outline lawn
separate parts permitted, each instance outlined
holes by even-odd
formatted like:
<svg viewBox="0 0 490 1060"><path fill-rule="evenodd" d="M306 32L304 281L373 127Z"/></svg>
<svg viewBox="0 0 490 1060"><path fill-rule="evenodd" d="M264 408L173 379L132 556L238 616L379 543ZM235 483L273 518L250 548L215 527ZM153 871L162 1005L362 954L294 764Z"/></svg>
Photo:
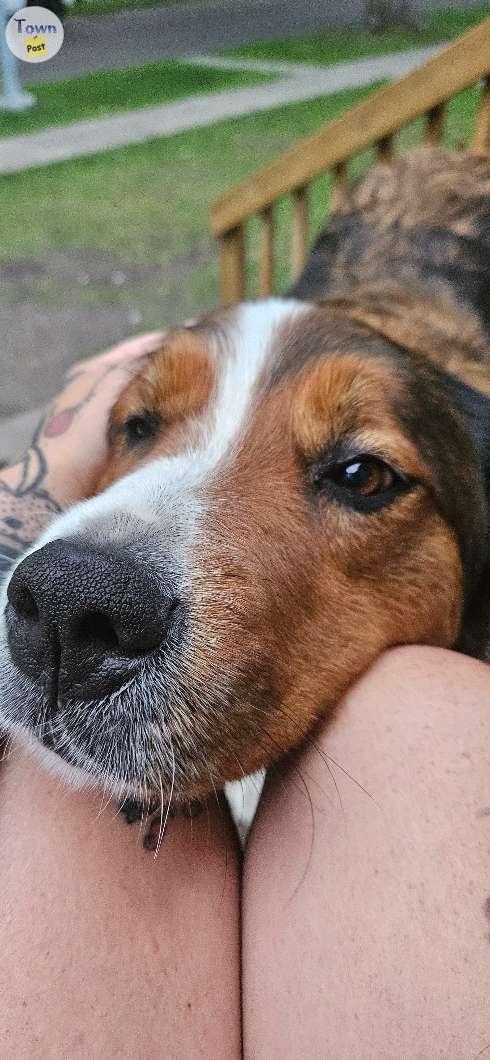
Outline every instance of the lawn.
<svg viewBox="0 0 490 1060"><path fill-rule="evenodd" d="M270 78L244 71L226 71L202 67L174 60L167 60L132 68L88 75L84 77L57 83L36 85L34 89L38 102L32 110L19 114L7 114L0 112L0 137L25 132L31 132L51 125L62 124L103 115L113 112L139 108L173 101L197 94L202 94L264 82Z"/></svg>
<svg viewBox="0 0 490 1060"><path fill-rule="evenodd" d="M0 254L4 261L21 262L35 276L35 266L44 268L45 280L32 287L3 287L2 303L30 299L39 304L39 320L45 306L73 304L90 308L106 305L137 308L137 328L178 321L215 304L218 296L217 256L208 235L208 208L215 196L293 143L336 116L374 90L348 90L313 102L294 104L268 112L80 160L0 178ZM48 264L63 252L97 262L110 260L111 268L130 275L140 269L140 278L125 284L102 283L95 267L79 282L51 280ZM447 143L456 144L464 137L474 114L477 92L469 89L450 104ZM314 184L312 198L313 230L325 221L328 205L328 179L322 176ZM289 205L286 201L279 210L278 261L287 261L288 217ZM257 225L249 226L252 244L251 280L256 274ZM415 123L402 134L403 143L415 143L420 134L420 123ZM371 161L371 152L365 152L354 162L354 172L359 172ZM278 276L282 289L288 285L287 268L279 265Z"/></svg>
<svg viewBox="0 0 490 1060"><path fill-rule="evenodd" d="M132 10L147 7L166 6L176 4L185 4L191 2L196 3L196 0L76 0L70 11L75 15L89 16L103 14L111 14L115 12Z"/></svg>
<svg viewBox="0 0 490 1060"><path fill-rule="evenodd" d="M490 15L490 6L486 5L472 10L436 10L426 17L424 28L420 32L394 28L384 32L375 33L362 30L329 31L303 38L282 39L248 44L228 51L223 54L253 59L274 60L328 64L349 60L353 60L431 45L455 38Z"/></svg>

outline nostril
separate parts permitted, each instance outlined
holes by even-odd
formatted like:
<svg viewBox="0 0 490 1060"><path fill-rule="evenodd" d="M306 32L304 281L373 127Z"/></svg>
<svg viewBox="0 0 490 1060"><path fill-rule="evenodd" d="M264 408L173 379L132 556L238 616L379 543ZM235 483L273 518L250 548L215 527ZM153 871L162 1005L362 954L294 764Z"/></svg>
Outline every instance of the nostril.
<svg viewBox="0 0 490 1060"><path fill-rule="evenodd" d="M110 651L117 651L120 647L118 638L114 624L110 617L102 612L93 611L85 613L80 619L77 626L78 639L88 644L96 645Z"/></svg>
<svg viewBox="0 0 490 1060"><path fill-rule="evenodd" d="M174 594L172 582L161 581L151 569L131 560L121 551L110 555L75 542L60 540L49 543L23 560L14 571L7 589L10 606L6 610L8 641L13 660L24 673L49 687L51 702L58 703L57 681L60 680L61 700L66 693L87 683L119 683L122 674L134 674L144 659L158 653L171 652L183 636L187 618L183 600Z"/></svg>
<svg viewBox="0 0 490 1060"><path fill-rule="evenodd" d="M8 594L10 602L13 607L19 616L31 622L35 622L39 620L39 610L32 592L24 585L17 585L14 592Z"/></svg>
<svg viewBox="0 0 490 1060"><path fill-rule="evenodd" d="M89 648L96 649L98 653L122 655L129 658L147 654L159 644L161 639L161 631L156 638L153 634L149 636L149 631L122 620L121 616L108 614L94 610L83 614L72 627L79 645L85 645Z"/></svg>

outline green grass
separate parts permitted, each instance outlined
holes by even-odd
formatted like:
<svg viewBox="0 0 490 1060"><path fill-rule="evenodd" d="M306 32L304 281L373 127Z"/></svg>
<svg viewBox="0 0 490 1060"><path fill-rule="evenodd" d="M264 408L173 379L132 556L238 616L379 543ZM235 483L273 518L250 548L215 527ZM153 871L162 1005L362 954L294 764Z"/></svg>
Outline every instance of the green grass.
<svg viewBox="0 0 490 1060"><path fill-rule="evenodd" d="M36 85L34 89L38 102L33 109L22 114L10 114L0 113L0 136L33 131L52 125L63 124L88 118L98 117L106 114L174 101L195 94L201 94L263 82L269 78L252 73L239 71L226 71L196 66L174 60L168 60L139 67L89 75L82 78L57 83Z"/></svg>
<svg viewBox="0 0 490 1060"><path fill-rule="evenodd" d="M312 102L300 103L236 120L80 160L0 177L0 258L45 261L58 250L66 248L111 255L119 262L158 266L159 275L152 286L151 278L136 291L125 288L103 293L95 281L83 288L83 305L97 305L107 296L116 304L136 305L142 314L142 327L175 322L211 306L217 302L217 256L205 241L208 230L208 207L217 195L300 138L312 132L372 92L373 88L346 91ZM469 89L450 104L447 137L448 144L457 145L468 132L475 110L477 91ZM321 176L312 186L312 230L325 223L328 207L329 178ZM278 262L288 260L289 204L285 199L278 210ZM250 224L252 293L257 269L257 224ZM404 144L415 143L420 136L420 123L414 123L401 137ZM353 162L353 172L360 173L371 160L371 152L365 152ZM283 289L288 283L287 269L280 264L277 275ZM64 299L80 302L82 291L66 290Z"/></svg>
<svg viewBox="0 0 490 1060"><path fill-rule="evenodd" d="M76 0L70 11L71 14L86 16L111 14L117 12L131 10L147 7L166 6L170 4L196 2L196 0Z"/></svg>
<svg viewBox="0 0 490 1060"><path fill-rule="evenodd" d="M82 159L0 177L0 253L29 254L37 247L77 245L111 249L143 262L150 260L159 265L194 237L207 230L207 209L212 200L231 183L272 158L296 139L312 131L362 98L369 90L348 90L313 102L301 103L199 129Z"/></svg>
<svg viewBox="0 0 490 1060"><path fill-rule="evenodd" d="M435 44L454 38L490 15L490 5L470 10L444 10L433 12L426 20L424 28L420 32L394 28L385 32L376 33L360 30L331 31L304 38L280 39L272 41L253 43L227 51L223 54L254 59L330 64Z"/></svg>

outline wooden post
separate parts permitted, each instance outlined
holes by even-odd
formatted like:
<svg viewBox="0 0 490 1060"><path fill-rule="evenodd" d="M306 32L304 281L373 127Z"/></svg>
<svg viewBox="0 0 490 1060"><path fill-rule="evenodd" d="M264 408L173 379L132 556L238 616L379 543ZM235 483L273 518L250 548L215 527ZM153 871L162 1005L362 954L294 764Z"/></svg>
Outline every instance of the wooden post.
<svg viewBox="0 0 490 1060"><path fill-rule="evenodd" d="M332 174L331 212L335 212L344 204L348 181L348 165L347 161L343 161L336 164L333 169Z"/></svg>
<svg viewBox="0 0 490 1060"><path fill-rule="evenodd" d="M446 103L441 103L436 105L427 111L427 119L424 140L426 144L436 146L442 142L444 131L446 108Z"/></svg>
<svg viewBox="0 0 490 1060"><path fill-rule="evenodd" d="M376 143L377 160L380 162L389 162L393 158L394 150L394 134L390 134L383 137Z"/></svg>
<svg viewBox="0 0 490 1060"><path fill-rule="evenodd" d="M223 304L227 304L244 299L246 295L245 268L245 253L244 230L243 226L238 226L220 236L221 262L221 295Z"/></svg>
<svg viewBox="0 0 490 1060"><path fill-rule="evenodd" d="M306 259L308 248L308 189L306 185L293 190L293 216L292 231L291 254L291 273L292 279L295 279L300 273Z"/></svg>
<svg viewBox="0 0 490 1060"><path fill-rule="evenodd" d="M269 295L273 292L274 277L274 211L273 204L264 208L261 212L261 217L262 225L260 247L259 284L259 297L265 297Z"/></svg>
<svg viewBox="0 0 490 1060"><path fill-rule="evenodd" d="M486 151L490 150L490 76L486 76L482 88L478 113L476 120L472 144L475 149L481 151Z"/></svg>

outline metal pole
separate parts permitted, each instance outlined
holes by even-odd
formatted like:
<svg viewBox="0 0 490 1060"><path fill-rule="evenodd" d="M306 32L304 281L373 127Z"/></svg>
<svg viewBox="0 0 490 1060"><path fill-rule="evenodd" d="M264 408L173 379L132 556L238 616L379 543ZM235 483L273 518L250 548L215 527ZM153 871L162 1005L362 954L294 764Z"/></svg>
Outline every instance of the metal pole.
<svg viewBox="0 0 490 1060"><path fill-rule="evenodd" d="M13 14L23 6L23 0L0 0L0 54L2 74L3 95L0 95L0 110L12 112L19 112L29 109L36 101L36 97L32 94L23 90L20 78L19 67L19 62L9 48L6 39L5 30L8 21Z"/></svg>

